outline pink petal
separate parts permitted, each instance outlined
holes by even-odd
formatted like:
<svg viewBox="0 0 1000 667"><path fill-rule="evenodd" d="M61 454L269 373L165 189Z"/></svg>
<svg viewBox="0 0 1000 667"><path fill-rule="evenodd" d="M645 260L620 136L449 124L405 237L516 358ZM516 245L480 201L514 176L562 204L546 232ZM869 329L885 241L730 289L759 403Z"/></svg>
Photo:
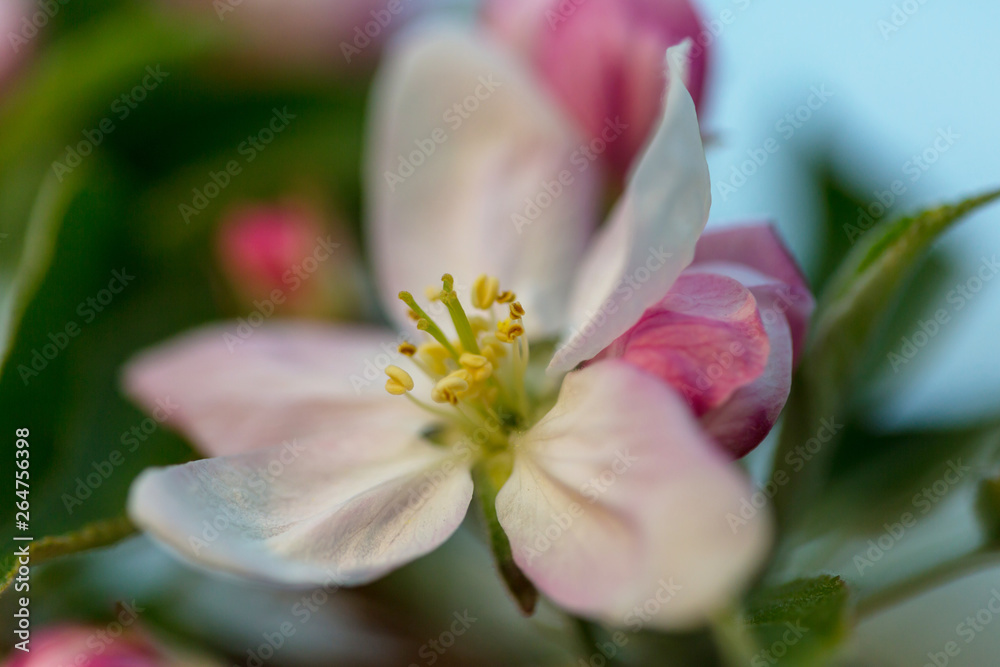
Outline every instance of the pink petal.
<svg viewBox="0 0 1000 667"><path fill-rule="evenodd" d="M740 594L767 553L772 530L766 510L744 525L738 518L741 501L752 493L751 485L703 433L682 399L660 380L619 361L604 361L567 375L557 405L518 442L513 473L497 497L498 517L510 540L516 562L544 594L571 611L612 624L666 629L688 627L701 623ZM645 612L652 616L648 624L637 616Z"/></svg>
<svg viewBox="0 0 1000 667"><path fill-rule="evenodd" d="M719 275L684 273L663 300L646 311L639 322L596 358L619 358L659 378L681 393L699 416L725 402L734 392L758 378L764 371L768 359L769 343L753 294L736 280Z"/></svg>
<svg viewBox="0 0 1000 667"><path fill-rule="evenodd" d="M623 198L608 225L600 232L582 265L570 300L569 323L562 346L556 351L549 369L555 372L566 371L595 356L638 321L645 310L660 301L693 257L695 244L707 221L711 198L709 175L694 105L684 85L670 85L660 128L637 168ZM672 48L666 57L671 69L671 80L680 84L686 46Z"/></svg>
<svg viewBox="0 0 1000 667"><path fill-rule="evenodd" d="M717 443L736 458L744 456L762 442L776 422L787 400L791 387L793 363L793 345L787 321L781 316L768 317L765 310L763 321L770 346L766 369L756 380L736 390L726 402L701 415L701 424ZM758 302L767 303L767 295L762 293ZM755 288L755 294L767 288Z"/></svg>
<svg viewBox="0 0 1000 667"><path fill-rule="evenodd" d="M330 326L314 324L263 324L256 328L244 321L206 327L136 357L127 367L123 378L127 392L157 419L183 432L208 455L235 454L273 445L292 438L310 439L378 418L409 418L421 412L407 401L386 394L384 368L405 358L395 351L400 339L386 330L357 326Z"/></svg>
<svg viewBox="0 0 1000 667"><path fill-rule="evenodd" d="M742 280L746 286L752 287L776 281L786 286L774 294L782 301L778 305L787 318L791 329L796 361L804 345L810 319L815 303L806 280L794 259L771 224L762 223L707 231L698 241L692 266L721 263L744 265L771 279Z"/></svg>
<svg viewBox="0 0 1000 667"><path fill-rule="evenodd" d="M582 143L578 132L507 53L489 44L481 36L439 27L413 33L389 54L374 88L366 183L369 205L368 221L380 290L387 310L401 326L407 326L406 309L396 297L401 289L421 294L427 285L440 285L442 273L452 273L461 296L466 299L474 279L483 272L499 277L502 289L514 290L527 312L525 323L529 336L556 335L563 325L570 280L597 219L597 168L580 171L571 159Z"/></svg>
<svg viewBox="0 0 1000 667"><path fill-rule="evenodd" d="M663 54L668 47L687 38L696 39L703 28L694 6L686 0L588 0L584 2L568 3L561 0L489 0L484 7L487 23L495 33L532 63L541 77L595 143L602 151L601 159L608 161L623 178L648 141L661 111L664 94L668 82L663 70ZM696 104L700 101L706 73L707 50L699 45L695 49L687 83ZM625 126L624 130L605 133L617 122Z"/></svg>
<svg viewBox="0 0 1000 667"><path fill-rule="evenodd" d="M400 419L391 413L363 424L346 425L333 435L304 441L295 441L241 455L203 460L181 466L145 471L133 485L128 506L131 519L186 560L250 577L291 584L334 584L353 585L366 583L436 548L455 531L464 518L473 490L467 462L422 440L416 433L420 421Z"/></svg>

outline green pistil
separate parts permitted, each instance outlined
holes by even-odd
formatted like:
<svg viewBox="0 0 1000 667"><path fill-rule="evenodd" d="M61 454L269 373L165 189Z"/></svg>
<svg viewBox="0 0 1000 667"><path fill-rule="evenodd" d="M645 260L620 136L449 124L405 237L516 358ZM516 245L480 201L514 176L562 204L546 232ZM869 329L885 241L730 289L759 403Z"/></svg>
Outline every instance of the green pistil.
<svg viewBox="0 0 1000 667"><path fill-rule="evenodd" d="M399 293L398 297L419 317L417 324L418 329L426 332L444 347L454 358L457 362L460 356L458 352L431 317L418 305L412 295L408 292L403 291Z"/></svg>
<svg viewBox="0 0 1000 667"><path fill-rule="evenodd" d="M457 295L453 288L454 280L450 274L446 274L442 277L443 289L441 299L448 309L450 315L455 327L458 337L466 351L475 354L480 354L480 350L470 323Z"/></svg>

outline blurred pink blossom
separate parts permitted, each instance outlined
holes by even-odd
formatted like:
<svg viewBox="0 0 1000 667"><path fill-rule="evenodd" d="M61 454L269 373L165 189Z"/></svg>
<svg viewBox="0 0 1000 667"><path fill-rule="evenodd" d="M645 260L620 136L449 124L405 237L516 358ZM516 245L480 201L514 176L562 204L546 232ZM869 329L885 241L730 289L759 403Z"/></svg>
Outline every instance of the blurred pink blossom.
<svg viewBox="0 0 1000 667"><path fill-rule="evenodd" d="M311 315L347 314L356 305L359 290L356 278L356 256L343 228L325 225L320 214L304 204L295 203L249 205L234 209L225 217L217 235L217 253L224 273L237 292L248 302L272 301L275 311L286 314Z"/></svg>
<svg viewBox="0 0 1000 667"><path fill-rule="evenodd" d="M687 38L694 39L686 84L696 104L700 106L705 84L708 53L696 40L703 28L698 12L689 0L485 0L485 20L491 31L525 58L586 133L592 155L598 155L623 178L646 144L662 110L666 79L661 57L667 48Z"/></svg>
<svg viewBox="0 0 1000 667"><path fill-rule="evenodd" d="M190 656L169 656L139 634L126 631L123 635L120 625L117 633L113 634L111 629L78 625L45 627L31 640L29 652L14 651L9 659L4 663L4 667L207 667L212 664Z"/></svg>
<svg viewBox="0 0 1000 667"><path fill-rule="evenodd" d="M252 40L255 51L270 55L332 66L343 69L374 62L380 47L388 36L400 28L426 0L166 0L174 4L202 10L227 25L237 26L246 31Z"/></svg>
<svg viewBox="0 0 1000 667"><path fill-rule="evenodd" d="M24 0L3 0L0 4L0 34L4 42L0 48L0 86L2 86L14 72L19 63L23 61L26 54L31 48L32 36L37 34L38 28L30 23L30 13L31 5Z"/></svg>

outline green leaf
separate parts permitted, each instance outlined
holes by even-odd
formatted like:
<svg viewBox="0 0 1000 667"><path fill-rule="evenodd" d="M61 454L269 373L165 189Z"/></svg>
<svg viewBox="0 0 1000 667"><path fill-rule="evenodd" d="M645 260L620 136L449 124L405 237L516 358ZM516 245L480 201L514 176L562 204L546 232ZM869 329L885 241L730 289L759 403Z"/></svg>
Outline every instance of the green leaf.
<svg viewBox="0 0 1000 667"><path fill-rule="evenodd" d="M786 419L775 457L775 471L784 470L788 457L795 457L795 450L819 434L824 420L846 421L848 399L887 321L903 287L934 241L945 231L965 216L1000 197L998 190L952 205L945 206L876 226L850 252L822 294L814 319L811 336L784 412ZM813 453L805 466L789 475L789 482L773 497L782 525L788 525L822 488L830 460L836 448L836 438L828 438L818 452Z"/></svg>
<svg viewBox="0 0 1000 667"><path fill-rule="evenodd" d="M111 545L135 533L136 529L127 518L122 517L87 525L82 529L63 535L46 537L36 541L18 543L27 547L31 568L55 558ZM0 571L3 577L0 581L0 595L14 582L21 566L18 557L12 554L6 554L0 562Z"/></svg>
<svg viewBox="0 0 1000 667"><path fill-rule="evenodd" d="M1000 476L986 479L981 482L977 490L976 505L976 513L981 527L989 543L996 548L1000 546Z"/></svg>
<svg viewBox="0 0 1000 667"><path fill-rule="evenodd" d="M52 256L56 235L66 210L79 188L84 172L82 168L60 183L52 173L44 179L27 216L20 216L13 209L18 208L14 192L23 187L18 178L6 179L0 186L0 273L0 372L9 353L13 335L28 303L45 274Z"/></svg>
<svg viewBox="0 0 1000 667"><path fill-rule="evenodd" d="M166 65L205 52L212 31L165 19L162 13L148 7L127 9L95 22L44 49L19 86L7 91L0 107L0 125L5 129L0 137L0 368L1 372L24 309L48 268L54 240L62 216L93 157L76 169L56 173L55 162L62 159L67 145L81 142L83 132L110 115L111 101L142 79L147 66Z"/></svg>
<svg viewBox="0 0 1000 667"><path fill-rule="evenodd" d="M822 660L832 654L847 636L851 625L850 590L840 577L824 575L815 578L801 579L755 592L748 598L744 609L741 630L750 641L744 643L744 660L749 660L749 664L764 664L785 666L822 664Z"/></svg>

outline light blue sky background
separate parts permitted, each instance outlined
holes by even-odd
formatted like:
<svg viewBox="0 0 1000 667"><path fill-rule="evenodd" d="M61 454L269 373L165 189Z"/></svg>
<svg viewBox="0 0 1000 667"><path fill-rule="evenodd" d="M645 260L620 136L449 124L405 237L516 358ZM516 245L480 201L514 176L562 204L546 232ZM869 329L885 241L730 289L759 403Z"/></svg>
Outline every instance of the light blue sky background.
<svg viewBox="0 0 1000 667"><path fill-rule="evenodd" d="M808 181L801 158L816 147L829 146L838 165L857 176L859 184L880 183L887 188L913 156L931 146L939 128L951 128L960 138L914 185L907 180L908 193L892 208L895 214L1000 186L1000 3L990 0L907 2L918 9L898 30L884 35L878 21L891 19L896 0L838 0L832 3L771 0L702 0L706 18L718 18L729 8L735 17L717 38L714 80L706 116L707 126L720 137L709 156L713 180L713 224L758 217L774 217L801 259L808 260L817 252L807 228L818 223L820 201ZM878 395L888 422L899 424L965 420L1000 412L1000 279L998 275L950 322L906 372L894 377L890 371ZM1000 591L1000 570L993 570L918 599L892 614L863 624L856 642L860 664L919 667L928 662L927 652L940 652L948 641L958 640L961 652L949 664L964 667L994 666L1000 651L1000 615L968 644L956 635L956 625L985 606L995 586ZM971 218L944 240L971 278L985 256L1000 255L1000 205ZM743 187L723 201L718 186L745 155L774 135L782 147ZM785 141L774 124L805 101L812 86L824 85L835 94L794 137ZM943 540L948 530L931 527Z"/></svg>
<svg viewBox="0 0 1000 667"><path fill-rule="evenodd" d="M1000 186L1000 3L984 0L947 1L841 0L834 2L796 2L792 0L702 0L706 19L719 19L728 8L733 18L717 38L714 77L706 117L708 127L720 136L709 156L714 194L712 224L755 217L774 217L798 254L805 261L816 253L807 228L818 223L818 194L809 190L801 155L816 147L828 145L840 167L857 174L859 183L888 185L902 177L909 190L891 212L895 214ZM997 412L1000 401L1000 278L989 284L960 312L900 376L887 378L883 393L887 418L895 422L962 420ZM1000 206L994 206L949 234L945 241L973 276L982 256L1000 255ZM773 135L782 147L742 188L725 199L718 186L731 175L731 168ZM776 122L807 100L811 87L824 85L834 94L790 140L776 130ZM951 128L960 138L914 184L902 172L911 157L931 147L939 129ZM890 21L895 7L918 8L896 31L883 33L879 21Z"/></svg>

